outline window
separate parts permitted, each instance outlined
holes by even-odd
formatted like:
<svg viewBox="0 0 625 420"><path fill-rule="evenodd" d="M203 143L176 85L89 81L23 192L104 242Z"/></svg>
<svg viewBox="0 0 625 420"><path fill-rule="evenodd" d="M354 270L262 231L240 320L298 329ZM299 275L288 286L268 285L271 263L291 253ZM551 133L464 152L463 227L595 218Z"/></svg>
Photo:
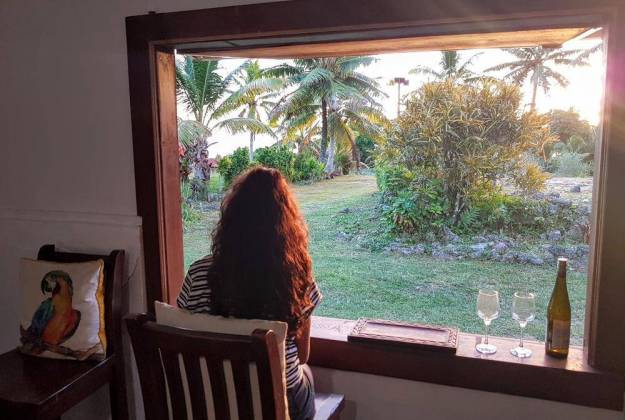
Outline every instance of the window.
<svg viewBox="0 0 625 420"><path fill-rule="evenodd" d="M357 12L332 15L341 22L331 21L329 17L319 15L307 5L282 3L258 6L219 9L160 16L159 20L152 16L130 18L128 22L129 65L130 69L138 208L144 219L144 238L148 300L177 294L176 279L182 278L183 269L179 195L169 183L167 175L177 173L178 146L175 142L175 123L172 119L175 94L173 83L173 46L190 53L215 48L215 40L245 38L237 34L252 33L269 36L284 48L293 48L286 38L275 38L289 34L316 33L308 38L296 40L295 45L316 41L337 41L336 37L351 35L340 44L328 44L354 49L369 45L380 50L380 43L393 44L393 39L409 37L430 47L435 40L454 41L459 47L503 40L502 36L483 36L483 27L471 26L473 21L485 22L480 16L489 15L489 33L526 34L531 30L546 30L550 28L607 27L608 52L603 141L597 156L599 172L594 195L594 251L590 258L590 278L585 340L592 365L608 368L623 368L625 362L620 353L625 335L615 333L615 328L622 329L624 292L622 287L619 249L623 249L624 227L620 215L625 208L620 191L624 168L618 146L625 138L624 127L615 122L623 119L622 78L618 75L620 43L624 42L623 27L618 23L619 9L598 9L594 16L570 14L561 18L557 16L560 8L557 0L543 5L539 11L524 10L524 5L513 6L503 14L487 5L476 6L474 16L466 16L467 10L458 11L451 7L445 24L431 22L442 22L438 9L420 9L418 14L402 3L382 10L361 10ZM200 22L202 17L217 22L230 22L227 26L181 25L181 20ZM233 49L249 49L268 43L267 39L240 44ZM274 14L291 16L288 22L267 18L269 8ZM232 43L220 42L223 49L232 49ZM348 4L334 1L332 7L343 7ZM358 41L372 38L380 41L363 43ZM397 34L402 30L415 31L407 35ZM382 31L377 33L370 31L374 26ZM504 45L518 45L508 39ZM230 25L235 21L240 22L236 29ZM154 61L151 78L148 70ZM457 33L474 34L463 37ZM159 86L153 93L151 86ZM401 39L395 45L407 42Z"/></svg>
<svg viewBox="0 0 625 420"><path fill-rule="evenodd" d="M582 345L586 297L594 153L599 135L604 73L600 30L578 32L576 39L559 48L542 48L406 52L365 56L299 59L223 58L178 55L178 130L181 150L183 236L185 267L210 252L210 237L219 217L220 200L231 178L255 162L277 168L290 179L308 224L316 279L326 295L317 315L349 319L364 317L450 325L478 335L484 330L473 306L477 289L487 284L497 288L502 295L502 316L493 324L492 335L518 337L519 327L510 317L513 292L526 289L537 295L537 316L525 332L527 339L544 340L545 311L554 283L557 257L569 257L568 289L573 309L572 344ZM319 87L314 95L326 94L334 103L331 110L313 95L292 107L292 99L312 88L304 77L323 71L328 80L344 83L346 90L336 92ZM458 213L445 189L454 189L468 180L458 195L465 203ZM446 151L427 130L445 141L463 143L451 146L453 161L443 161ZM328 136L324 137L322 113L327 115ZM203 103L193 100L197 91L205 92ZM463 179L448 175L460 171L468 172ZM341 74L344 65L352 66L348 75ZM286 65L291 71L291 77L280 71ZM459 120L461 113L476 115ZM482 98L491 89L488 102ZM563 59L569 66L555 64Z"/></svg>

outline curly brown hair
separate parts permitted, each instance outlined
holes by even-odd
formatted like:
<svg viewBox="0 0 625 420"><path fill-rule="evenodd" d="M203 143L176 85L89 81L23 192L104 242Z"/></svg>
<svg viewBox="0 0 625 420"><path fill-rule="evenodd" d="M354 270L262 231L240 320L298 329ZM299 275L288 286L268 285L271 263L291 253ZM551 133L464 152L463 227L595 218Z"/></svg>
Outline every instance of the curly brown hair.
<svg viewBox="0 0 625 420"><path fill-rule="evenodd" d="M211 310L213 314L243 318L258 318L285 321L288 325L289 334L297 334L304 319L304 311L311 306L309 291L313 284L312 263L308 250L308 234L306 225L291 191L285 179L278 170L255 166L239 176L232 184L221 205L221 217L213 233L212 250L212 263L208 271L211 282Z"/></svg>

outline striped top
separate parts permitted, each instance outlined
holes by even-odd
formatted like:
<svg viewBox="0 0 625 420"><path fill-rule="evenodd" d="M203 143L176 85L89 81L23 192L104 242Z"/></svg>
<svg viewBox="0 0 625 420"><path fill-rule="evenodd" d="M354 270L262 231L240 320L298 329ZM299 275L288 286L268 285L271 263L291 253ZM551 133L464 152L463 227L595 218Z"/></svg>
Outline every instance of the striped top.
<svg viewBox="0 0 625 420"><path fill-rule="evenodd" d="M211 286L208 271L212 260L209 255L193 263L190 267L183 283L181 291L177 299L177 305L181 308L196 313L210 313L211 306ZM298 351L294 336L288 334L285 341L285 348L286 370L285 374L287 390L290 392L300 387L302 383L302 377L303 373L300 364ZM304 316L309 317L320 302L322 296L315 282L313 282L309 295L312 305L304 311Z"/></svg>

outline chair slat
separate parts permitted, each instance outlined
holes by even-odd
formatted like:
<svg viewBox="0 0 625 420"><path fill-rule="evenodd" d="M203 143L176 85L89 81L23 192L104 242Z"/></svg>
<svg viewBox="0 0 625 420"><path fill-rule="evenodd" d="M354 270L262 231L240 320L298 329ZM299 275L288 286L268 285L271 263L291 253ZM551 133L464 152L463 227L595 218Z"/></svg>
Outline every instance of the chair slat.
<svg viewBox="0 0 625 420"><path fill-rule="evenodd" d="M253 413L253 408L251 392L251 385L249 369L249 362L237 360L232 360L231 362L234 380L239 419L242 420L253 420L254 416Z"/></svg>
<svg viewBox="0 0 625 420"><path fill-rule="evenodd" d="M284 393L286 392L280 371L279 356L277 346L272 345L275 341L275 337L273 332L254 331L252 335L254 357L256 365L263 419L285 420L285 402Z"/></svg>
<svg viewBox="0 0 625 420"><path fill-rule="evenodd" d="M222 360L218 359L211 359L209 355L206 356L206 361L209 372L210 381L215 410L215 417L220 420L222 419L227 420L231 418L229 410L226 385Z"/></svg>
<svg viewBox="0 0 625 420"><path fill-rule="evenodd" d="M197 356L188 354L183 354L185 368L192 408L193 420L208 420L208 415L206 408L204 388L199 358Z"/></svg>
<svg viewBox="0 0 625 420"><path fill-rule="evenodd" d="M161 350L161 355L162 361L167 378L167 382L171 403L173 418L183 420L187 419L187 414L184 390L182 382L181 372L178 353Z"/></svg>

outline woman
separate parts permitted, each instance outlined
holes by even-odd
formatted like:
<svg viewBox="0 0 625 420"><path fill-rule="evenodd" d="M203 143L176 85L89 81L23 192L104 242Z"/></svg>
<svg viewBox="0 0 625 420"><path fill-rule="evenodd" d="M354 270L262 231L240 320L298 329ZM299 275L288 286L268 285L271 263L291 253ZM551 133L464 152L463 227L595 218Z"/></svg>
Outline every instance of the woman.
<svg viewBox="0 0 625 420"><path fill-rule="evenodd" d="M322 298L312 277L312 264L308 249L308 236L306 226L286 181L278 170L256 167L249 170L235 180L221 205L221 217L213 233L212 254L193 263L189 269L177 301L179 307L192 311L239 318L252 318L285 321L289 326L285 345L287 393L291 420L312 418L314 414L314 394L312 374L305 364L308 360L310 337L310 315Z"/></svg>

